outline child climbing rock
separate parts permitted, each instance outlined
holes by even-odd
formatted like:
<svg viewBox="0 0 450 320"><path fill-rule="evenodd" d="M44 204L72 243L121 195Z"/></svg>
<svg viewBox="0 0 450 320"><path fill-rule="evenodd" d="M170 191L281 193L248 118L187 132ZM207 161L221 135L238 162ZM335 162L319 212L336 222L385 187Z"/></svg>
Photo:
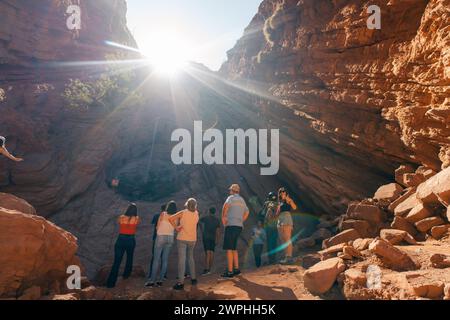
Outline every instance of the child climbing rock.
<svg viewBox="0 0 450 320"><path fill-rule="evenodd" d="M23 159L22 158L18 158L9 153L7 149L6 148L6 138L2 136L0 136L0 153L9 159L14 161L19 162L23 161Z"/></svg>

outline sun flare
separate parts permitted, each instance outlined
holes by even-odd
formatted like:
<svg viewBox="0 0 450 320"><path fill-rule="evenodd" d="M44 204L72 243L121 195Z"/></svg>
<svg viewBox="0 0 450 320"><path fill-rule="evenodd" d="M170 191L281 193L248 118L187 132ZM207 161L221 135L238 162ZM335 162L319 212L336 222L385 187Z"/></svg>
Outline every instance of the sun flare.
<svg viewBox="0 0 450 320"><path fill-rule="evenodd" d="M148 60L150 64L154 66L156 72L160 74L172 76L184 68L189 60L192 50L187 40L180 34L174 31L168 31L170 30L149 35L147 41L141 45L141 50L143 54Z"/></svg>

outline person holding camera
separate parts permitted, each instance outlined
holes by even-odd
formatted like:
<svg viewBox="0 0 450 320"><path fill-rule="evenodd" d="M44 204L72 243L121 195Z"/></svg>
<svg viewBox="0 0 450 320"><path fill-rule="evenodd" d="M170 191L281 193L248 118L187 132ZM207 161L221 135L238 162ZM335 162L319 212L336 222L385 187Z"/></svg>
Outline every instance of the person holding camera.
<svg viewBox="0 0 450 320"><path fill-rule="evenodd" d="M268 195L261 212L261 217L264 221L264 227L266 235L267 250L267 254L268 258L270 264L275 264L277 261L278 239L279 235L278 236L277 219L278 221L277 212L278 204L277 200L277 196L275 192L270 192Z"/></svg>
<svg viewBox="0 0 450 320"><path fill-rule="evenodd" d="M292 258L293 254L292 235L294 225L292 217L291 212L297 209L297 205L295 203L291 198L285 188L280 188L278 192L278 208L277 212L278 220L277 226L280 239L285 252L285 257L279 263L286 264L290 264L294 262Z"/></svg>

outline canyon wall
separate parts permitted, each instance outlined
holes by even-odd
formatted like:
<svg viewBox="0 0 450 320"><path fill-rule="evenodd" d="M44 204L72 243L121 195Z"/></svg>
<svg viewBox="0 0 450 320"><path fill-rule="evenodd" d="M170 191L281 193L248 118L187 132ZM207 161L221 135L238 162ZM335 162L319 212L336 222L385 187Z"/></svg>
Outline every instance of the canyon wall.
<svg viewBox="0 0 450 320"><path fill-rule="evenodd" d="M281 141L282 173L303 199L320 212L342 212L343 205L350 200L371 196L378 186L393 179L392 172L400 163L422 164L437 170L450 165L450 33L450 0L408 0L376 1L337 0L331 1L299 0L264 0L242 37L228 53L228 60L220 69L221 74L242 87L256 91L261 96L253 100L260 107L261 115L267 122L284 129ZM381 30L370 30L365 23L369 17L367 10L370 5L378 5L381 9Z"/></svg>

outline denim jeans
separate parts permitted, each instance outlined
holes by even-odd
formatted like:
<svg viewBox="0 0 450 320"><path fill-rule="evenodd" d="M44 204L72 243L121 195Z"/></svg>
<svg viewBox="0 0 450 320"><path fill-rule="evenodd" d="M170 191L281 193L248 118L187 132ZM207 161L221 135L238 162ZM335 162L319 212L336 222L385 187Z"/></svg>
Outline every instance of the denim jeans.
<svg viewBox="0 0 450 320"><path fill-rule="evenodd" d="M151 274L150 278L149 278L151 282L155 282L156 280L158 268L161 260L162 259L159 278L158 281L162 282L167 271L169 254L170 254L171 248L174 242L174 236L166 235L158 235L155 241L154 248L154 255L153 264L151 267Z"/></svg>
<svg viewBox="0 0 450 320"><path fill-rule="evenodd" d="M189 271L192 280L196 279L195 265L194 256L194 250L196 243L195 241L191 241L177 240L178 248L178 280L181 284L183 281L186 269L186 260L188 261Z"/></svg>
<svg viewBox="0 0 450 320"><path fill-rule="evenodd" d="M119 235L119 236L115 244L114 251L115 252L113 265L107 281L107 287L115 287L120 267L124 255L126 252L126 263L123 276L124 278L128 278L132 274L133 260L134 250L136 245L135 236Z"/></svg>

